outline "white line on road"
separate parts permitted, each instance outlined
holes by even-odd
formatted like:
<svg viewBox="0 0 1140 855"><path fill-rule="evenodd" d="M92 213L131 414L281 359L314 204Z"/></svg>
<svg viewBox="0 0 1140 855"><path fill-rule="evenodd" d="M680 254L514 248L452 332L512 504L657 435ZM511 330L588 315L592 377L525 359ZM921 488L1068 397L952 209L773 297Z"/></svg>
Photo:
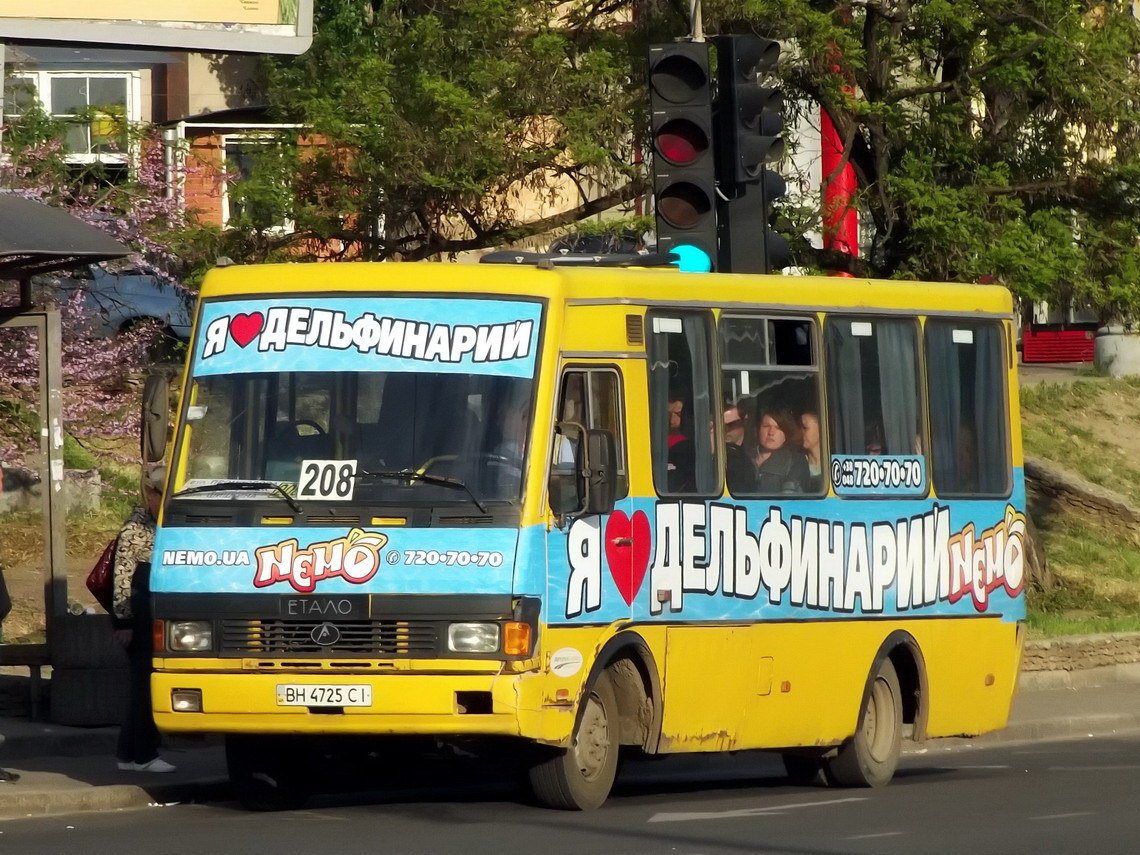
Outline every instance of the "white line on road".
<svg viewBox="0 0 1140 855"><path fill-rule="evenodd" d="M865 839L880 838L904 835L908 832L900 831L891 831L889 832L873 833L850 836L842 839L851 841Z"/></svg>
<svg viewBox="0 0 1140 855"><path fill-rule="evenodd" d="M658 813L651 817L647 822L666 822L717 819L756 816L779 815L785 810L866 801L866 798L856 797L836 799L803 803L774 805L763 807L711 812L690 812Z"/></svg>
<svg viewBox="0 0 1140 855"><path fill-rule="evenodd" d="M1097 812L1085 811L1081 812L1075 812L1047 815L1028 817L1032 820L1047 820L1068 818L1093 815Z"/></svg>
<svg viewBox="0 0 1140 855"><path fill-rule="evenodd" d="M1007 769L1012 768L1008 765L964 765L955 767L961 769L986 770Z"/></svg>

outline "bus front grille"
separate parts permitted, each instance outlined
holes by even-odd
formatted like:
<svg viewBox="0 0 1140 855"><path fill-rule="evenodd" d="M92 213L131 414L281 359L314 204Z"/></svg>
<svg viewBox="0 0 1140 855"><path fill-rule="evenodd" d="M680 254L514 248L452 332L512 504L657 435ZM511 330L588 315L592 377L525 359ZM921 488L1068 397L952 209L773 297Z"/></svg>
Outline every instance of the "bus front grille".
<svg viewBox="0 0 1140 855"><path fill-rule="evenodd" d="M270 654L307 654L323 656L374 654L380 656L417 656L430 657L438 655L439 626L434 621L374 620L346 620L332 621L243 618L221 620L221 650L223 654L261 655Z"/></svg>

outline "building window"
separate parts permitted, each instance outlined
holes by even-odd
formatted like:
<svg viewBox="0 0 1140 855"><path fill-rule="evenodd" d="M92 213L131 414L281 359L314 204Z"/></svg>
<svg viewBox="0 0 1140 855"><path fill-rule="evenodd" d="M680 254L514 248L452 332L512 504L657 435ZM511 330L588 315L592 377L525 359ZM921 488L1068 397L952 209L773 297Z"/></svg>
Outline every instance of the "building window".
<svg viewBox="0 0 1140 855"><path fill-rule="evenodd" d="M271 159L276 151L273 138L242 135L227 135L223 140L223 154L228 178L223 184L223 223L227 228L238 225L251 226L260 231L282 233L293 232L294 222L285 214L288 198L288 189L281 181L272 179L259 184L254 191L249 179L265 170L273 171L275 164Z"/></svg>
<svg viewBox="0 0 1140 855"><path fill-rule="evenodd" d="M38 71L13 75L5 81L5 119L16 119L23 115L33 104L37 104L49 117L64 124L63 140L66 160L71 163L98 163L123 164L128 163L130 143L128 132L130 125L140 121L140 78L135 72L106 72L90 73L55 71Z"/></svg>

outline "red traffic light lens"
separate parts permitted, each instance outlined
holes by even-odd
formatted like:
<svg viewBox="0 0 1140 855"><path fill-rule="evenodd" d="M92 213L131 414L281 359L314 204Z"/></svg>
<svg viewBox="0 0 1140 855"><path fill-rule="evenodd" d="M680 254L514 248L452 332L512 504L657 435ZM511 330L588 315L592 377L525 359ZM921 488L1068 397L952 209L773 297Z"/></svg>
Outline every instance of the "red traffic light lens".
<svg viewBox="0 0 1140 855"><path fill-rule="evenodd" d="M708 193L696 185L688 182L678 182L670 185L658 192L656 205L658 215L674 228L691 228L712 210L712 201Z"/></svg>
<svg viewBox="0 0 1140 855"><path fill-rule="evenodd" d="M709 140L706 132L693 122L685 119L674 119L665 123L657 132L655 139L656 150L667 160L674 165L685 166L692 163L709 148Z"/></svg>

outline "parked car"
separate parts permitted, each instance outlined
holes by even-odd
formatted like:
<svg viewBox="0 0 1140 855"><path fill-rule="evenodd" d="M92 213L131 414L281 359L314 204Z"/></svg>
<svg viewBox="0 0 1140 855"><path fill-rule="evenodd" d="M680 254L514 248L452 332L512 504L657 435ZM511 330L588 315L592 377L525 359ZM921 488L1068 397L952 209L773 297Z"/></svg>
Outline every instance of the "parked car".
<svg viewBox="0 0 1140 855"><path fill-rule="evenodd" d="M192 297L172 283L164 283L157 276L132 269L112 272L100 265L92 265L87 271L91 277L84 285L86 298L95 310L96 334L110 335L142 323L157 322L167 334L185 343L190 337Z"/></svg>

